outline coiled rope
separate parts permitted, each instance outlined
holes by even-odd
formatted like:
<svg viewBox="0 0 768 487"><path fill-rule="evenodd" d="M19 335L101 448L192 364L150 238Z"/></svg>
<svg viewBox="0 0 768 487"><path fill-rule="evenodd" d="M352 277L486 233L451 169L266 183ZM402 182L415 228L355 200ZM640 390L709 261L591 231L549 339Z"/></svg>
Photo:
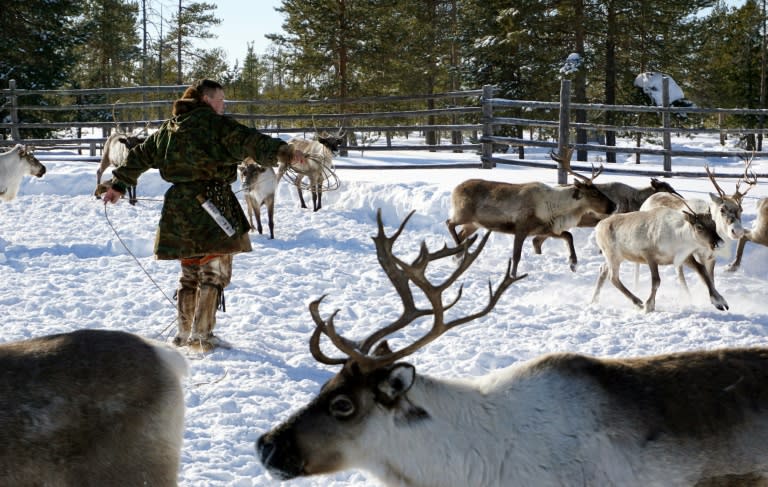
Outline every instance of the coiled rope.
<svg viewBox="0 0 768 487"><path fill-rule="evenodd" d="M311 183L303 183L303 176L309 176L309 173L301 170L290 164L282 177L287 181L295 185L301 189L310 191L319 189L324 192L337 190L340 186L340 181L334 169L322 163L321 158L314 156L306 156L306 158L317 164L321 167L323 177L320 188L313 188Z"/></svg>

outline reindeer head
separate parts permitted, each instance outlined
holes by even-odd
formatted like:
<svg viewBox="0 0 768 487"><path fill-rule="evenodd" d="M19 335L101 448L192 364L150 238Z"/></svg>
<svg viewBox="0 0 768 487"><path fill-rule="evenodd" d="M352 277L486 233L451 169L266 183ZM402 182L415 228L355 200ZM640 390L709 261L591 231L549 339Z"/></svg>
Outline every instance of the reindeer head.
<svg viewBox="0 0 768 487"><path fill-rule="evenodd" d="M33 152L34 148L26 146L21 146L19 150L19 155L22 159L26 161L29 167L29 174L38 177L42 177L46 172L46 167L34 156Z"/></svg>
<svg viewBox="0 0 768 487"><path fill-rule="evenodd" d="M549 156L561 165L566 172L574 177L574 181L573 186L575 187L574 198L581 199L585 199L594 213L607 215L613 213L616 209L616 204L594 184L594 179L602 173L604 169L603 165L596 169L592 165L592 172L591 177L587 177L575 172L571 167L570 161L573 152L573 148L569 147L565 149L564 157L560 157L552 151Z"/></svg>
<svg viewBox="0 0 768 487"><path fill-rule="evenodd" d="M414 366L399 360L415 352L451 329L485 315L493 308L504 291L512 284L525 276L511 277L509 262L503 279L494 290L489 282L490 299L484 308L469 315L448 320L446 314L462 297L461 287L452 302L444 303L442 295L475 260L484 246L490 234L486 234L474 250L470 250L477 238L473 236L454 248L446 247L431 253L424 242L414 262L408 264L392 254L392 247L413 212L407 216L392 237L385 236L380 210L377 214L378 233L374 238L378 261L403 302L403 313L393 322L375 331L365 338L355 341L338 334L334 322L338 309L326 318L322 318L319 309L322 297L309 305L310 313L315 323L315 329L310 339L310 350L315 360L328 365L342 365L341 371L325 384L316 398L284 423L258 439L257 448L262 464L275 476L281 479L339 471L357 463L355 456L366 450L366 442L374 443L371 438L393 423L404 426L428 418L429 413L408 401L407 393L417 380ZM414 342L395 351L391 350L385 339L423 316L432 318L432 328ZM461 261L449 277L437 285L430 283L425 276L428 265L440 259L460 255ZM339 357L329 357L320 349L320 339L325 336L343 354ZM429 303L428 307L417 306L411 287L420 290Z"/></svg>
<svg viewBox="0 0 768 487"><path fill-rule="evenodd" d="M717 182L714 173L710 170L709 166L705 166L705 170L709 178L716 190L718 194L710 193L710 198L713 204L712 215L718 227L718 231L723 235L734 240L740 239L744 232L741 220L741 216L743 211L742 202L743 198L746 194L757 182L755 174L750 172L752 158L741 157L745 162L745 166L744 175L737 181L734 194L728 195L720 186ZM749 186L742 192L740 191L741 183L744 182Z"/></svg>
<svg viewBox="0 0 768 487"><path fill-rule="evenodd" d="M266 171L266 167L256 163L252 158L248 157L238 167L241 183L244 188L250 187L259 177L262 174Z"/></svg>
<svg viewBox="0 0 768 487"><path fill-rule="evenodd" d="M337 134L331 135L324 132L323 134L317 136L316 140L322 144L330 150L334 155L338 154L340 146L341 146L345 138L345 132L340 128Z"/></svg>
<svg viewBox="0 0 768 487"><path fill-rule="evenodd" d="M683 211L687 222L692 225L695 237L703 243L713 250L719 247L724 242L718 233L715 221L710 213L694 213L692 209L691 211Z"/></svg>
<svg viewBox="0 0 768 487"><path fill-rule="evenodd" d="M654 193L665 192L669 193L674 194L682 198L682 196L669 184L656 178L651 178L651 187Z"/></svg>
<svg viewBox="0 0 768 487"><path fill-rule="evenodd" d="M125 135L127 136L122 136L118 138L119 142L126 146L129 150L139 145L145 141L145 137L133 135Z"/></svg>

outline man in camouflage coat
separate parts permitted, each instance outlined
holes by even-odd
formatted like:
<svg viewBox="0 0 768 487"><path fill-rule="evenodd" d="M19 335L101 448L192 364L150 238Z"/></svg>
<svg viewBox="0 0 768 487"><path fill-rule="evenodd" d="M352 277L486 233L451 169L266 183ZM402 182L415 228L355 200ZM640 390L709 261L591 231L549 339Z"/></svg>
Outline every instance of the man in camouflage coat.
<svg viewBox="0 0 768 487"><path fill-rule="evenodd" d="M224 115L224 88L215 81L203 80L188 88L182 97L174 102L173 116L141 144L130 151L124 166L113 170L113 180L103 196L104 202L116 203L130 187L136 185L140 175L151 168L158 169L162 179L174 184L166 192L155 243L156 259L181 259L180 285L177 291L178 331L173 343L202 351L214 349L220 342L213 334L217 307L223 303L223 289L230 283L232 259L234 253L251 251L250 228L245 215L230 186L237 178L237 167L248 155L261 165L277 165L277 161L303 163L304 155L282 140L265 135ZM210 200L236 231L230 237L203 208L199 199Z"/></svg>

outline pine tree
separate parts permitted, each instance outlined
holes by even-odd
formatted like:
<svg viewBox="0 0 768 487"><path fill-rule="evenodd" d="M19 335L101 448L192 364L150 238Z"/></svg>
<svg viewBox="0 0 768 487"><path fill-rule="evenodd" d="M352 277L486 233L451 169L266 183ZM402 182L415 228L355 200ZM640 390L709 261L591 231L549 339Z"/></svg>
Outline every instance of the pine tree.
<svg viewBox="0 0 768 487"><path fill-rule="evenodd" d="M81 28L89 33L87 42L78 48L76 52L78 61L76 74L79 85L85 88L92 87L118 87L134 84L137 78L137 65L140 60L139 41L137 28L138 10L137 5L123 0L88 0L83 3L85 9L84 16L85 20Z"/></svg>
<svg viewBox="0 0 768 487"><path fill-rule="evenodd" d="M76 62L75 49L87 40L89 31L81 29L81 17L84 11L83 2L76 0L61 0L53 2L42 0L5 0L0 11L0 34L4 52L0 58L0 86L7 88L9 79L16 79L18 87L28 89L53 89L62 87L72 80L72 69Z"/></svg>

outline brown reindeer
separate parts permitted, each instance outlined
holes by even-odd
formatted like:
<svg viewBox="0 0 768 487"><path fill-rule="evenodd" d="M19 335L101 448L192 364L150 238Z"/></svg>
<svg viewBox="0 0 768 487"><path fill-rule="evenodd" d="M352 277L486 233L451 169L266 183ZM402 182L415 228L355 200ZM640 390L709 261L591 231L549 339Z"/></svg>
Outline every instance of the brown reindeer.
<svg viewBox="0 0 768 487"><path fill-rule="evenodd" d="M642 204L651 196L658 193L680 194L669 184L656 178L651 178L649 186L637 188L618 181L593 184L596 188L610 199L616 206L614 213L626 213L639 210ZM594 227L600 220L609 215L590 213L586 213L581 218L576 227ZM531 241L536 254L542 254L542 244L548 238L545 236L535 236ZM562 160L551 152L550 156L557 162Z"/></svg>
<svg viewBox="0 0 768 487"><path fill-rule="evenodd" d="M324 319L319 312L320 299L309 304L315 328L310 340L310 352L319 363L342 366L311 402L257 440L258 455L265 468L279 481L352 469L366 469L388 486L407 487L611 486L632 487L664 486L735 487L767 485L768 469L768 348L727 349L636 358L604 359L568 353L552 354L473 378L437 378L418 373L413 365L403 360L447 332L488 313L512 282L509 266L484 309L465 317L447 317L462 294L445 304L441 296L474 259L486 241L486 234L475 252L468 251L473 237L456 248L429 252L425 245L410 265L392 254L393 243L403 229L404 222L391 238L384 235L380 214L375 242L378 260L403 302L402 316L358 341L337 333L334 313ZM432 285L425 276L429 263L457 253L468 254L446 281ZM424 317L431 319L432 328L393 351L384 340ZM329 356L320 346L325 336L342 356ZM419 290L427 299L415 300L411 290Z"/></svg>
<svg viewBox="0 0 768 487"><path fill-rule="evenodd" d="M570 170L570 149L562 162L567 172L575 177L574 184L554 187L538 182L515 184L474 179L468 180L460 184L453 190L451 198L451 214L446 222L449 231L456 243L460 243L480 227L514 235L512 274L516 275L524 241L528 236L561 238L566 242L571 270L575 270L577 261L572 235L568 230L576 225L588 213L609 214L615 210L615 204L594 185L593 181L603 170L602 165L597 171L593 168L591 177L586 177ZM458 225L462 227L460 232L455 232Z"/></svg>
<svg viewBox="0 0 768 487"><path fill-rule="evenodd" d="M177 351L163 344L120 331L82 330L0 345L0 475L0 486L97 487L113 486L134 487L167 487L176 486L183 433L184 397L181 381L187 370L186 361Z"/></svg>

